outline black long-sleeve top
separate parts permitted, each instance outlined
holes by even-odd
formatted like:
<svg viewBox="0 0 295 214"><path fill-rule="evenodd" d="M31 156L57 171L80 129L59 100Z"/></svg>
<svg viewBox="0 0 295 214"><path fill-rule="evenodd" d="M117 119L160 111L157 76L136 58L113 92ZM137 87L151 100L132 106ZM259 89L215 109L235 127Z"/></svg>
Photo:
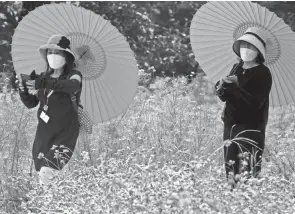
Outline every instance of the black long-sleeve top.
<svg viewBox="0 0 295 214"><path fill-rule="evenodd" d="M32 95L27 92L29 91L25 89L24 91L19 91L20 97L25 106L30 109L35 107L39 104L39 100L38 98L39 94L42 94L40 89L37 94L38 95Z"/></svg>
<svg viewBox="0 0 295 214"><path fill-rule="evenodd" d="M233 86L234 83L231 83L231 87L224 90L224 94L219 97L222 101L226 103L222 118L224 123L231 124L246 124L261 125L265 128L268 120L269 104L269 96L272 84L272 77L270 71L265 65L261 64L257 66L249 69L239 68L236 74L237 75L239 84Z"/></svg>
<svg viewBox="0 0 295 214"><path fill-rule="evenodd" d="M36 95L33 95L29 94L27 89L26 88L24 89L26 90L18 92L20 93L20 98L27 108L32 108L36 107L39 103L40 100L41 106L40 104L40 109L44 107L44 102L47 101L47 96L50 90L50 89L54 90L55 94L60 96L57 99L59 100L56 102L54 102L57 109L58 110L65 101L62 101L62 99L70 99L69 95L78 92L78 100L80 97L81 92L78 90L81 89L81 82L80 84L77 80L63 79L56 79L43 78L43 73L36 79L35 88L39 90L38 91ZM74 70L70 73L69 77L76 74L80 76L82 80L82 76L80 72ZM49 100L54 99L55 95L53 95L51 99Z"/></svg>

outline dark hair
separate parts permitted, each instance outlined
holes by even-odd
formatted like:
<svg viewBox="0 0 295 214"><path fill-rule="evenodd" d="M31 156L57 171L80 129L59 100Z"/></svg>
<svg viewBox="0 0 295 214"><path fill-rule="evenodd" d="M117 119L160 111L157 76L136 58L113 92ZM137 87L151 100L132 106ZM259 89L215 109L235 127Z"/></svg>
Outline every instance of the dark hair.
<svg viewBox="0 0 295 214"><path fill-rule="evenodd" d="M255 60L255 62L259 64L263 64L265 61L261 53L260 52L259 50L258 53L258 54Z"/></svg>
<svg viewBox="0 0 295 214"><path fill-rule="evenodd" d="M72 54L71 54L66 51L62 51L65 53L65 59L66 63L63 71L61 75L64 78L72 71L75 66L74 60L74 56L73 58ZM51 75L54 71L54 69L50 68L49 64L46 57L46 68L45 72L44 77L47 77ZM47 57L48 48L46 51L46 55Z"/></svg>

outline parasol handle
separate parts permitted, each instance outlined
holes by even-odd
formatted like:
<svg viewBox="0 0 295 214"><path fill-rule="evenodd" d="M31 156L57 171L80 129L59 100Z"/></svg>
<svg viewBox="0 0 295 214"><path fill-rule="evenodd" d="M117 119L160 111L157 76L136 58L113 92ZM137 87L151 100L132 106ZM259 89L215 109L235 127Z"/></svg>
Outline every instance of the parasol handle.
<svg viewBox="0 0 295 214"><path fill-rule="evenodd" d="M244 63L243 60L240 60L238 64L237 63L237 67L236 65L234 69L233 68L229 75L230 76L231 75L235 75L238 70L242 67Z"/></svg>
<svg viewBox="0 0 295 214"><path fill-rule="evenodd" d="M87 50L83 53L82 54L78 60L79 60L86 54L88 50Z"/></svg>

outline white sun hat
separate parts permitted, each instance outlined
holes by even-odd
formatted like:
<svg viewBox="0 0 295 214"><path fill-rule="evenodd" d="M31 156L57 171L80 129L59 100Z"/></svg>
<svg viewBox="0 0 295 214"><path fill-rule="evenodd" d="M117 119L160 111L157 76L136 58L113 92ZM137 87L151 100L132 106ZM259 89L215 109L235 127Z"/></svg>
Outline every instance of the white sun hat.
<svg viewBox="0 0 295 214"><path fill-rule="evenodd" d="M267 33L262 29L258 27L250 27L252 28L248 28L244 35L239 38L234 42L233 46L233 50L240 58L240 44L244 41L249 43L253 45L259 52L263 58L263 61L265 61L266 55L266 49Z"/></svg>

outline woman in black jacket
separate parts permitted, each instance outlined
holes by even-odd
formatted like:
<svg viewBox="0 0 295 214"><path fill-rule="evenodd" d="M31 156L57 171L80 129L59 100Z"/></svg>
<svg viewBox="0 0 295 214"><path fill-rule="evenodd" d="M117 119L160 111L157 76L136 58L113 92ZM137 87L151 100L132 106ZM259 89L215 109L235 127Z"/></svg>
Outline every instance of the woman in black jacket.
<svg viewBox="0 0 295 214"><path fill-rule="evenodd" d="M231 171L233 175L239 174L244 171L250 172L255 178L261 170L261 162L265 141L265 132L268 120L269 104L269 96L272 84L272 77L269 69L264 64L266 55L265 50L267 36L266 32L259 28L254 27L248 29L245 34L236 41L233 45L233 50L241 59L240 63L236 64L228 76L217 82L216 86L216 93L221 100L225 102L225 106L222 117L224 124L223 140L225 141L224 154L226 172L227 178Z"/></svg>
<svg viewBox="0 0 295 214"><path fill-rule="evenodd" d="M49 184L51 179L56 175L70 159L74 150L79 133L79 129L78 116L71 99L71 95L76 94L77 101L80 99L82 84L82 76L80 72L73 69L74 67L75 55L70 48L70 40L62 35L52 35L49 39L47 44L40 47L39 51L43 59L46 61L47 67L46 71L39 76L32 73L30 80L24 80L20 81L20 98L27 108L33 108L40 104L38 111L38 124L32 152L34 162L36 171L39 172L40 180L41 184Z"/></svg>

